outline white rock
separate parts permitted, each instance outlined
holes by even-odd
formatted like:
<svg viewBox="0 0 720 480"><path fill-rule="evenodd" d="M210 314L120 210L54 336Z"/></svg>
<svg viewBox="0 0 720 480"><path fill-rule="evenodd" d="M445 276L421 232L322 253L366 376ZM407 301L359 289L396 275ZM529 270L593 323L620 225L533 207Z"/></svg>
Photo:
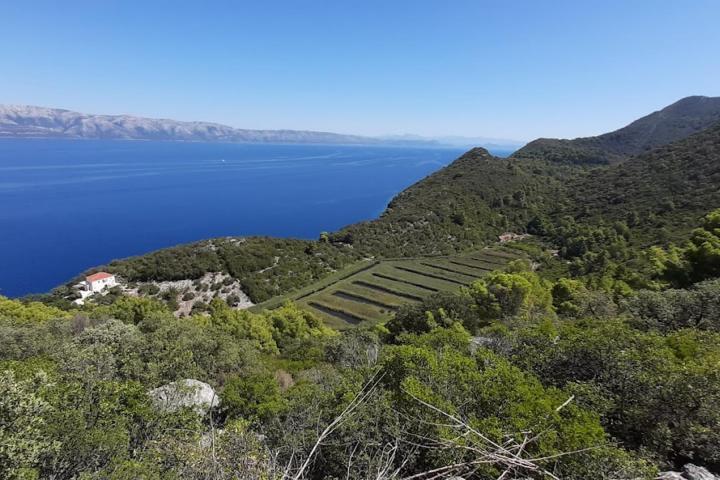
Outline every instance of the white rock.
<svg viewBox="0 0 720 480"><path fill-rule="evenodd" d="M675 472L670 471L666 472L662 472L657 478L657 480L686 480L682 475L680 472Z"/></svg>
<svg viewBox="0 0 720 480"><path fill-rule="evenodd" d="M720 480L720 477L717 476L711 473L706 469L702 467L697 466L693 464L687 464L683 466L683 475L685 479L692 480Z"/></svg>
<svg viewBox="0 0 720 480"><path fill-rule="evenodd" d="M720 480L720 477L713 474L703 467L700 467L693 464L687 464L682 467L682 472L672 472L674 471L662 472L657 478L657 480Z"/></svg>
<svg viewBox="0 0 720 480"><path fill-rule="evenodd" d="M192 379L186 379L168 384L152 390L148 393L152 400L155 407L166 412L174 412L185 407L190 407L195 410L198 414L204 415L212 408L217 407L220 403L220 399L211 386L203 382Z"/></svg>

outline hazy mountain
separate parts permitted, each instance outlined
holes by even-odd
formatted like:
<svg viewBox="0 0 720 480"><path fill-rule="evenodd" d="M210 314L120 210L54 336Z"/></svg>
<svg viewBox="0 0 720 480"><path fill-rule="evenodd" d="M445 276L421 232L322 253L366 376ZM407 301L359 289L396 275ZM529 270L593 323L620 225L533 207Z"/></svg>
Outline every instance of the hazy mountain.
<svg viewBox="0 0 720 480"><path fill-rule="evenodd" d="M96 139L116 139L229 142L278 143L372 144L387 143L373 138L324 132L288 130L256 130L238 129L216 123L200 122L186 122L164 119L154 119L122 115L98 115L84 114L67 110L28 106L0 106L0 137L44 138L53 137Z"/></svg>
<svg viewBox="0 0 720 480"><path fill-rule="evenodd" d="M507 151L513 151L523 146L526 142L517 140L486 137L478 137L456 136L449 135L445 136L434 136L428 137L410 134L405 134L401 135L392 135L379 137L384 140L412 142L424 142L456 147L482 147L490 150Z"/></svg>
<svg viewBox="0 0 720 480"><path fill-rule="evenodd" d="M531 142L514 154L515 158L541 158L546 160L580 164L605 163L617 163L629 157L684 138L707 128L720 121L720 97L690 96L641 118L618 130L594 137L587 137L570 140L541 138Z"/></svg>

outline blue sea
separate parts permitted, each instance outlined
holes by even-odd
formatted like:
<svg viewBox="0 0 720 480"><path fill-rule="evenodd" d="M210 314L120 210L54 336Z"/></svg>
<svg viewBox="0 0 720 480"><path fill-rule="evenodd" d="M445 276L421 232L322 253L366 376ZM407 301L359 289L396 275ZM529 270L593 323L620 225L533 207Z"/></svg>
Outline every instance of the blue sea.
<svg viewBox="0 0 720 480"><path fill-rule="evenodd" d="M263 235L311 239L326 231L378 216L396 193L454 160L463 149L357 146L239 144L25 139L0 139L0 295L15 296L48 291L89 267L173 245L219 236Z"/></svg>

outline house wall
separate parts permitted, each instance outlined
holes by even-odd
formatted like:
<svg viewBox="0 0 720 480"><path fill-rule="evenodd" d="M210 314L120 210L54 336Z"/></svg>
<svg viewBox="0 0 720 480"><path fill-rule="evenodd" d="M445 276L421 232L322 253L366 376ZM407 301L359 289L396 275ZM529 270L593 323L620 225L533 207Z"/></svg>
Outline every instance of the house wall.
<svg viewBox="0 0 720 480"><path fill-rule="evenodd" d="M101 291L106 288L110 288L118 284L117 283L114 276L102 279L91 282L89 286L91 291L96 292Z"/></svg>

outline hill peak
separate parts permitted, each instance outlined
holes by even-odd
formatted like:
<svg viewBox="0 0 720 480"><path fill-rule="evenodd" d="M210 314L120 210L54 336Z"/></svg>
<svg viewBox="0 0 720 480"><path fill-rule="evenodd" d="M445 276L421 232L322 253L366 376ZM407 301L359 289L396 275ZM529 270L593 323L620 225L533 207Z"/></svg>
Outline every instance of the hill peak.
<svg viewBox="0 0 720 480"><path fill-rule="evenodd" d="M708 105L715 105L720 103L720 97L712 97L700 95L694 95L685 97L666 107L662 110L668 110L680 108L685 108L704 107Z"/></svg>
<svg viewBox="0 0 720 480"><path fill-rule="evenodd" d="M474 147L463 154L462 157L473 159L484 160L491 159L495 157L486 149L482 147Z"/></svg>
<svg viewBox="0 0 720 480"><path fill-rule="evenodd" d="M598 164L617 163L630 157L685 138L708 128L720 121L720 97L690 96L681 99L657 111L651 113L617 130L599 136L578 138L572 140L554 139L539 139L531 142L513 155L516 158L539 158L562 163Z"/></svg>

